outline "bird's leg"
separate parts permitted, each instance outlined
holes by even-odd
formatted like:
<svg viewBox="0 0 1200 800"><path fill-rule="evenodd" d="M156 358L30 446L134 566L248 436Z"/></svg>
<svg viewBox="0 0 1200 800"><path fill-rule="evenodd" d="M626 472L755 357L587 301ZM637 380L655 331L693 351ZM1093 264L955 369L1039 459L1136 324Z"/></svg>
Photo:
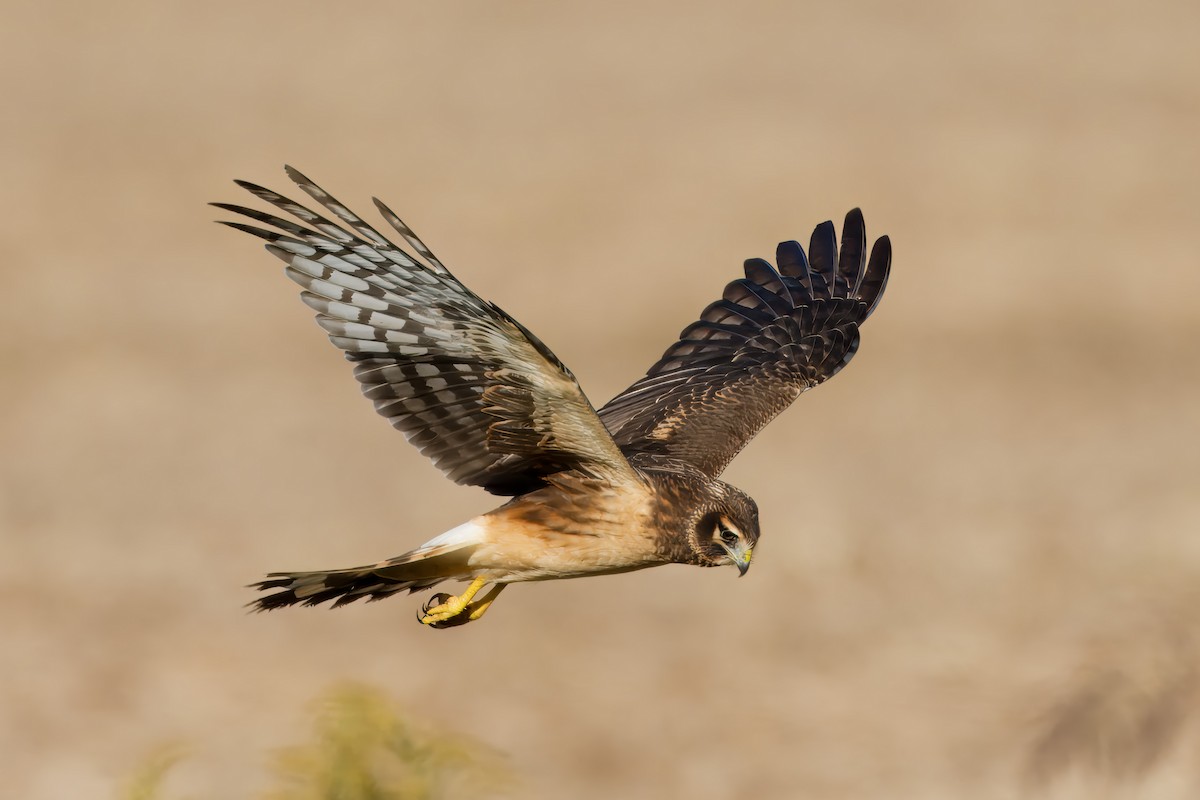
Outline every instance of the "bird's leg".
<svg viewBox="0 0 1200 800"><path fill-rule="evenodd" d="M443 622L460 615L467 609L474 597L487 582L485 578L479 576L459 596L452 596L441 593L434 595L425 605L422 609L422 616L418 619L424 624L431 625L435 623ZM488 604L495 596L489 593ZM431 606L434 602L438 603Z"/></svg>
<svg viewBox="0 0 1200 800"><path fill-rule="evenodd" d="M431 627L439 629L462 625L476 620L482 617L496 598L507 584L496 584L479 600L468 603L460 613L446 619L427 623Z"/></svg>
<svg viewBox="0 0 1200 800"><path fill-rule="evenodd" d="M480 600L469 603L465 610L466 621L474 621L482 617L507 584L495 584Z"/></svg>

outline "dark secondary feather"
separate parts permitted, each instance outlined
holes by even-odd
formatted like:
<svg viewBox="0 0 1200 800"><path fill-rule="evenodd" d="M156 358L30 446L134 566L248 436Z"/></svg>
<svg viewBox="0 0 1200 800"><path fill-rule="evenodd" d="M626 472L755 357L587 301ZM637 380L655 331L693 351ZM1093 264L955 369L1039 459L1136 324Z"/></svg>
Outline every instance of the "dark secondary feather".
<svg viewBox="0 0 1200 800"><path fill-rule="evenodd" d="M728 283L722 298L708 306L644 376L602 408L599 415L625 453L658 454L687 462L715 478L757 432L804 391L832 377L851 359L859 343L859 325L873 312L884 290L890 268L891 248L887 236L876 241L867 262L865 228L861 212L856 208L846 215L840 255L832 222L818 226L810 239L809 256L795 240L781 243L777 249L777 269L762 258L745 261L745 278Z"/></svg>
<svg viewBox="0 0 1200 800"><path fill-rule="evenodd" d="M428 263L421 264L301 174L287 168L295 183L339 220L339 224L273 191L238 180L238 184L263 200L301 220L304 226L265 212L230 204L213 204L276 229L232 222L223 223L267 240L267 249L286 263L286 274L303 288L302 300L317 312L317 322L354 365L354 373L377 410L457 483L479 485L496 494L519 494L544 485L543 477L569 469L599 476L628 478L632 472L569 371L544 344L499 308L479 298L460 283L397 216L376 199L383 216Z"/></svg>

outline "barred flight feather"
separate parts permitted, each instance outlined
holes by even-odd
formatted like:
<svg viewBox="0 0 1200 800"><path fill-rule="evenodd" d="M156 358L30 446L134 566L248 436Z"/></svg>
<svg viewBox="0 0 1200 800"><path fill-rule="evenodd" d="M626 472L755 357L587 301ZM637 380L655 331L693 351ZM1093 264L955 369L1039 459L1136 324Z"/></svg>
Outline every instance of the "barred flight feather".
<svg viewBox="0 0 1200 800"><path fill-rule="evenodd" d="M885 287L890 266L891 250L887 236L876 241L867 263L865 227L861 212L856 208L846 215L840 254L833 224L825 221L814 230L807 255L796 241L781 242L776 251L777 267L760 258L745 261L745 277L729 283L720 299L709 305L643 377L600 409L600 416L626 454L662 454L688 463L715 478L754 435L802 392L832 377L851 359L859 344L858 326L872 313Z"/></svg>
<svg viewBox="0 0 1200 800"><path fill-rule="evenodd" d="M566 469L631 478L633 473L569 371L542 342L494 304L481 300L453 276L417 235L380 201L374 201L386 220L426 262L419 262L299 172L288 167L288 175L342 225L274 191L241 180L236 184L305 224L298 224L267 212L221 202L213 205L270 227L234 222L224 223L268 241L267 249L286 263L285 274L302 288L301 299L315 311L318 324L355 365L355 375L374 407L452 479L503 494L518 494L546 485L545 477Z"/></svg>

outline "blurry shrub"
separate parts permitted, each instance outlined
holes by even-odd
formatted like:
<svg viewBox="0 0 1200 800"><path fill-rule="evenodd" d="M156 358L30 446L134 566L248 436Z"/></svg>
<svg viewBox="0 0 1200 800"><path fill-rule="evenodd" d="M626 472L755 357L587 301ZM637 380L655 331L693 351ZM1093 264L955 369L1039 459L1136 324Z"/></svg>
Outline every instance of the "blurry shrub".
<svg viewBox="0 0 1200 800"><path fill-rule="evenodd" d="M406 718L376 689L355 685L338 688L320 701L312 743L283 750L278 757L276 771L283 786L267 795L272 800L436 800L460 797L495 797L511 786L511 778L497 755L476 742L428 730Z"/></svg>
<svg viewBox="0 0 1200 800"><path fill-rule="evenodd" d="M314 735L309 743L280 750L275 759L276 788L266 793L267 800L450 800L454 798L494 798L508 793L515 781L498 754L474 740L438 732L409 719L379 690L357 684L335 688L317 702ZM181 756L176 749L152 758L131 780L121 800L162 800L162 779Z"/></svg>
<svg viewBox="0 0 1200 800"><path fill-rule="evenodd" d="M149 759L135 774L129 782L120 796L124 800L159 800L161 796L161 785L166 775L174 764L182 758L182 751L178 748L165 748Z"/></svg>

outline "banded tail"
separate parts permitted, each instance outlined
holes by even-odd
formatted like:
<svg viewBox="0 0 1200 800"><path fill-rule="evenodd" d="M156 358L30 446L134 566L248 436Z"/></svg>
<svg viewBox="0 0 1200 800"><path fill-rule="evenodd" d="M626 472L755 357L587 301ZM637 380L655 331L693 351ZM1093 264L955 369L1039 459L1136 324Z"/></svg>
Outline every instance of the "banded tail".
<svg viewBox="0 0 1200 800"><path fill-rule="evenodd" d="M411 593L430 588L443 581L470 577L469 559L479 542L483 527L472 521L446 532L416 549L397 557L368 566L324 571L270 573L262 580L249 585L259 591L282 590L256 598L250 605L256 611L266 611L294 605L314 606L333 599L333 609L363 599L374 602L402 591Z"/></svg>

